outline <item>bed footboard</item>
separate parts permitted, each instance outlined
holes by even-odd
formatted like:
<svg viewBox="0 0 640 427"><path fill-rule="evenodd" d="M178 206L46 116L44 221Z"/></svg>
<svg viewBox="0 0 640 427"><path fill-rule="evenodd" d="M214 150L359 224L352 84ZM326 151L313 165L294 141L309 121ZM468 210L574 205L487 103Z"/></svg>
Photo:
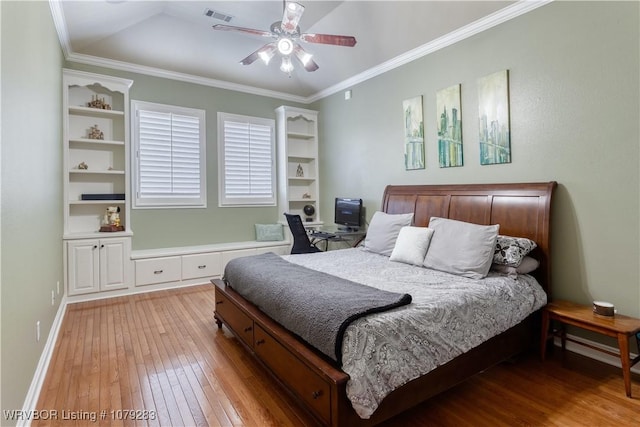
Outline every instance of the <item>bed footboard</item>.
<svg viewBox="0 0 640 427"><path fill-rule="evenodd" d="M256 359L266 367L268 372L285 387L299 404L318 420L319 424L334 426L347 425L346 420L341 420L341 414L346 409L342 407L348 401L345 394L346 383L349 376L333 366L327 359L297 340L296 337L276 323L226 285L220 280L214 279L216 299L215 318L220 328L224 323Z"/></svg>
<svg viewBox="0 0 640 427"><path fill-rule="evenodd" d="M518 325L495 337L424 376L410 382L388 395L370 419L364 420L358 417L346 395L346 386L349 376L331 363L328 359L301 342L293 335L271 319L220 280L214 279L216 298L215 319L220 328L224 323L243 345L290 394L294 399L322 425L333 426L372 426L388 419L456 385L475 374L536 345L531 337L537 336L535 327L534 314Z"/></svg>

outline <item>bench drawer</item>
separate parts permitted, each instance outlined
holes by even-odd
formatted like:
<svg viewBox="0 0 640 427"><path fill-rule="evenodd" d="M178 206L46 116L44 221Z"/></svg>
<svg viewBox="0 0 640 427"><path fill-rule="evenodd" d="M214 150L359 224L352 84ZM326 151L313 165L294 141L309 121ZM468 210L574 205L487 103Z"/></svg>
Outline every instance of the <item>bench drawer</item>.
<svg viewBox="0 0 640 427"><path fill-rule="evenodd" d="M158 283L177 281L181 280L181 257L164 257L162 258L158 258L138 260L135 261L135 282L136 286L146 285Z"/></svg>
<svg viewBox="0 0 640 427"><path fill-rule="evenodd" d="M204 253L206 254L182 255L182 278L183 280L207 277L221 276L221 266L222 258L221 253Z"/></svg>

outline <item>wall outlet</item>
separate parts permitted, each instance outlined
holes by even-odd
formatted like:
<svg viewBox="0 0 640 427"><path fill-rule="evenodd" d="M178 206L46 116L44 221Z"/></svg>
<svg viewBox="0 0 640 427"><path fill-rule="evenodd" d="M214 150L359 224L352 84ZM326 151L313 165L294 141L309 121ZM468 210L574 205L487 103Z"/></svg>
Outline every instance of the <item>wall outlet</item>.
<svg viewBox="0 0 640 427"><path fill-rule="evenodd" d="M55 304L55 292L53 289L51 292L51 305L54 306Z"/></svg>
<svg viewBox="0 0 640 427"><path fill-rule="evenodd" d="M37 321L36 324L36 341L39 342L40 338L40 321Z"/></svg>
<svg viewBox="0 0 640 427"><path fill-rule="evenodd" d="M59 296L60 292L60 281L57 281L56 286L57 293Z"/></svg>

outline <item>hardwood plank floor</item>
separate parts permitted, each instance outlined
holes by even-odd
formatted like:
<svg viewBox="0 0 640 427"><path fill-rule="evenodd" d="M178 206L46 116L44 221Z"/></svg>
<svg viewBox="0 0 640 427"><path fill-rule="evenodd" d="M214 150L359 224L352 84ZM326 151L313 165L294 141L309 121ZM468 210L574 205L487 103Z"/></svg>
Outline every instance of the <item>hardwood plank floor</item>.
<svg viewBox="0 0 640 427"><path fill-rule="evenodd" d="M81 426L313 426L313 420L293 402L276 382L260 370L255 362L225 328L219 331L213 318L214 290L211 284L76 304L68 307L39 399L38 411L57 411L57 419L33 421L32 426L76 425ZM566 358L557 351L543 364L535 355L525 355L516 362L496 366L384 424L388 427L415 426L640 426L640 379L634 375L631 399L625 397L623 380L619 369L567 353ZM132 414L144 419L132 420Z"/></svg>

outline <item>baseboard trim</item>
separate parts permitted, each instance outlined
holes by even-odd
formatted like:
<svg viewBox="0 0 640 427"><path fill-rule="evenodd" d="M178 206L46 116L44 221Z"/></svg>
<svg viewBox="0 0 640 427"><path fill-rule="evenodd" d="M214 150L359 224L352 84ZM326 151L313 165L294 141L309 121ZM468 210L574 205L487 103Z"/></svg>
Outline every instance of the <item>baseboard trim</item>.
<svg viewBox="0 0 640 427"><path fill-rule="evenodd" d="M67 306L67 299L65 294L62 298L48 336L37 366L30 386L23 405L23 414L33 414L36 408L41 390L42 386L44 382L57 340ZM31 419L19 420L15 426L20 427L24 426L27 427L31 425Z"/></svg>
<svg viewBox="0 0 640 427"><path fill-rule="evenodd" d="M566 350L616 367L621 368L621 362L620 358L596 350L567 340L566 345ZM618 352L618 348L609 346L580 337L571 334L567 334L568 337L578 342L586 344L612 352ZM640 375L640 364L639 364L631 368L631 372ZM561 341L559 337L554 337L554 345L561 348ZM638 356L632 353L630 357L634 358Z"/></svg>

